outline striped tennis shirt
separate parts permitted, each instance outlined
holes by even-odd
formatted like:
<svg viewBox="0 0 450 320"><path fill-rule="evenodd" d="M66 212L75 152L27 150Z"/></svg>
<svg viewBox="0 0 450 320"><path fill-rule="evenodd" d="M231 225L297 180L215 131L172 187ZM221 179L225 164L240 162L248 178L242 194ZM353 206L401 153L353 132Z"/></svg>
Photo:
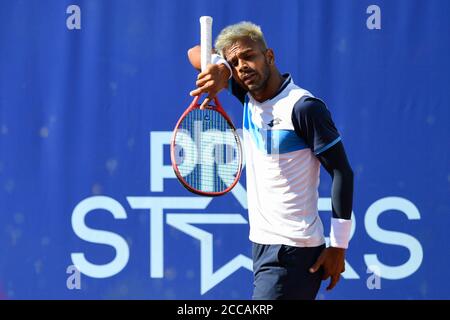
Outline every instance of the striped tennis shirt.
<svg viewBox="0 0 450 320"><path fill-rule="evenodd" d="M258 102L233 81L231 92L244 103L243 118L244 141L246 164L248 208L250 227L250 241L261 244L282 244L300 247L313 247L321 245L325 242L322 222L318 214L318 191L320 171L320 163L316 156L339 142L341 138L333 122L329 111L322 101L314 97L310 92L295 85L290 75L286 73L284 83L274 97L263 102Z"/></svg>

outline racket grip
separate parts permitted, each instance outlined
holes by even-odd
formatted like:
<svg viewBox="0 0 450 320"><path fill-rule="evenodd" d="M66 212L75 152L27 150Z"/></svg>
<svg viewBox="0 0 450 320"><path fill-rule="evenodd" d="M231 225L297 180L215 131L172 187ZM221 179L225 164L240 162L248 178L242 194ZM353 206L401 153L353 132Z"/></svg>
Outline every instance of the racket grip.
<svg viewBox="0 0 450 320"><path fill-rule="evenodd" d="M201 70L204 71L207 65L211 63L212 47L212 26L213 18L210 16L201 16L199 20L200 20L201 34Z"/></svg>

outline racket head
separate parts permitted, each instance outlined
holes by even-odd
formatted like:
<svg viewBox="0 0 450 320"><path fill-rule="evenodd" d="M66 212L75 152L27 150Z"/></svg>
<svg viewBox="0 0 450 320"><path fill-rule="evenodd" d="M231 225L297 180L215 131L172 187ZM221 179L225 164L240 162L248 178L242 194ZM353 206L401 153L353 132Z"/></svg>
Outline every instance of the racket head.
<svg viewBox="0 0 450 320"><path fill-rule="evenodd" d="M173 132L170 148L172 167L177 178L186 189L196 194L207 196L220 196L232 190L239 180L241 174L243 157L241 141L231 120L225 112L217 98L213 98L216 106L208 105L201 111L198 95L179 119Z"/></svg>

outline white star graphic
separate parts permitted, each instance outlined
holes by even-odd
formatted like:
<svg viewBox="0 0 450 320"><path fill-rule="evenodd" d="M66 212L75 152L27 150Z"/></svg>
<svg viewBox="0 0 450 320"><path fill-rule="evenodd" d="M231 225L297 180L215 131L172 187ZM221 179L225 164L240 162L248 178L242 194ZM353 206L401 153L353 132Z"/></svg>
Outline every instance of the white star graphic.
<svg viewBox="0 0 450 320"><path fill-rule="evenodd" d="M200 228L192 226L192 224L246 224L248 223L241 214L201 214L177 213L179 214L167 213L167 224L168 224L201 241L201 294L204 294L221 282L237 270L242 267L252 271L252 260L246 256L241 254L237 255L230 261L224 265L215 272L213 270L213 235Z"/></svg>

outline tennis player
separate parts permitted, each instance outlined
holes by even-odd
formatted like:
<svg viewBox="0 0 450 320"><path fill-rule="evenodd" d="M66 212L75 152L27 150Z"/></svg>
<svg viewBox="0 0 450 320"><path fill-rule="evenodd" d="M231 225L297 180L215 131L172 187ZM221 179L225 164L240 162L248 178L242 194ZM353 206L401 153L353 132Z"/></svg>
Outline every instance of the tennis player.
<svg viewBox="0 0 450 320"><path fill-rule="evenodd" d="M315 299L322 281L331 278L327 290L335 288L345 267L345 254L349 244L353 193L353 173L348 161L340 135L324 102L314 96L308 91L296 85L290 74L281 74L276 67L274 51L267 47L263 34L259 26L248 22L243 22L223 28L214 45L218 54L213 55L213 63L197 76L196 88L190 95L208 94L210 100L222 89L228 88L243 105L244 143L245 147L250 238L253 244L254 289L252 299ZM330 245L325 247L324 230L318 211L318 194L320 163L332 177L332 209ZM198 46L188 50L189 60L196 69L200 70L200 51Z"/></svg>

